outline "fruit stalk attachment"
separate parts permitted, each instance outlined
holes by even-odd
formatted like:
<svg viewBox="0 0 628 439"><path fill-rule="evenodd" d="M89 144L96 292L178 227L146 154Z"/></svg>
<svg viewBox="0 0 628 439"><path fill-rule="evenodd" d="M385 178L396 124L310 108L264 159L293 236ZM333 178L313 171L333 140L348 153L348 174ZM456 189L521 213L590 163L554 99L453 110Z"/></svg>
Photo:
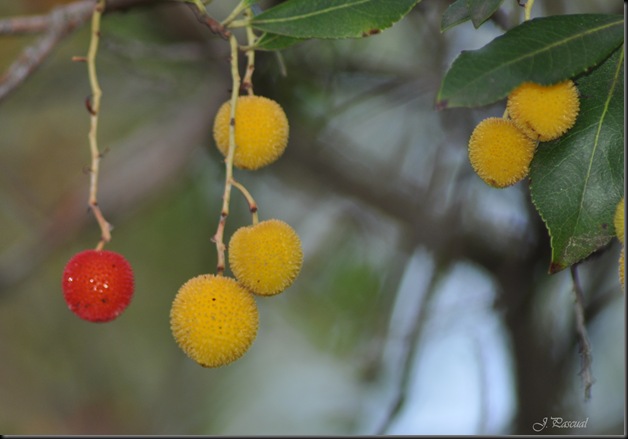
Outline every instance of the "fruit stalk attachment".
<svg viewBox="0 0 628 439"><path fill-rule="evenodd" d="M233 162L235 151L235 120L237 100L239 95L240 83L240 77L238 65L238 45L236 37L231 34L229 38L231 53L231 68L232 82L231 105L229 129L229 146L227 155L225 161L225 183L223 195L223 202L217 230L213 238L217 249L217 275L223 275L225 268L225 253L226 247L224 243L224 230L229 211L230 195L233 182Z"/></svg>
<svg viewBox="0 0 628 439"><path fill-rule="evenodd" d="M92 14L91 27L91 37L88 52L86 58L73 58L79 61L85 61L87 64L91 95L86 101L86 105L90 115L90 129L88 135L89 145L91 157L90 174L90 181L88 205L97 221L101 231L101 238L95 250L102 250L105 244L111 240L111 231L112 227L109 222L105 219L99 206L97 197L98 189L99 167L102 154L99 149L97 140L98 124L102 91L100 87L96 71L96 59L100 37L100 30L101 16L105 9L106 0L98 0L95 6Z"/></svg>

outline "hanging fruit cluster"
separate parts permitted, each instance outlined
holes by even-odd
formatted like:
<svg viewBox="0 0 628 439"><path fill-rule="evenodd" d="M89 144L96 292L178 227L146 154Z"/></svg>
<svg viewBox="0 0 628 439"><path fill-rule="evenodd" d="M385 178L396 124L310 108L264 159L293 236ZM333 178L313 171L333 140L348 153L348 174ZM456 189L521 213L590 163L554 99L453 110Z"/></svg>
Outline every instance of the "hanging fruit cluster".
<svg viewBox="0 0 628 439"><path fill-rule="evenodd" d="M217 229L212 238L217 250L216 274L201 274L185 282L174 297L170 312L170 326L175 341L186 355L204 367L216 367L228 364L239 358L249 349L256 337L259 323L259 314L255 297L277 295L291 286L301 270L303 255L300 238L292 227L279 219L259 221L257 204L248 190L233 177L234 168L252 171L268 166L280 158L288 145L289 123L283 108L274 100L254 94L252 79L254 67L254 44L257 38L246 20L237 22L239 15L250 18L253 12L243 1L220 26L224 31L222 35L230 42L232 87L231 98L220 107L214 119L213 134L215 145L225 158L225 180L222 206ZM87 63L92 94L86 103L91 119L89 142L92 160L90 168L90 187L88 204L101 229L101 238L95 249L78 252L66 265L62 278L63 294L69 309L82 319L92 322L108 322L117 318L130 304L134 291L134 278L130 263L120 254L102 248L111 240L111 226L105 219L97 200L100 153L97 141L97 132L101 93L96 73L95 61L100 37L100 20L106 5L105 0L98 0L93 11L91 40L87 56L73 59ZM248 202L253 224L239 227L226 245L224 233L229 210L232 188L239 190ZM246 28L247 44L245 49L227 29L231 24ZM241 49L247 53L246 77L241 81L238 62ZM207 14L203 3L193 0L200 16ZM227 264L226 252L233 277L225 275Z"/></svg>
<svg viewBox="0 0 628 439"><path fill-rule="evenodd" d="M547 86L525 81L508 95L506 114L503 118L487 118L478 124L471 135L468 146L469 160L474 170L482 180L492 187L501 188L513 185L527 177L538 143L554 140L565 134L575 123L579 110L579 98L578 91L573 81L569 80Z"/></svg>

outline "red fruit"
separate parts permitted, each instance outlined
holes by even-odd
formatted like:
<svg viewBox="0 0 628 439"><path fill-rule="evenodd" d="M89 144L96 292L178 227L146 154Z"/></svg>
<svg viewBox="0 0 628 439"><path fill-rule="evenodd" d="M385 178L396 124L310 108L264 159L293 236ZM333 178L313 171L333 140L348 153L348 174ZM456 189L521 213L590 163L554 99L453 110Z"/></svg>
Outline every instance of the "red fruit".
<svg viewBox="0 0 628 439"><path fill-rule="evenodd" d="M116 318L130 303L134 290L134 278L131 266L127 260L119 253L103 250L86 250L76 254L68 262L63 272L62 286L64 297L70 310L82 319L93 322L107 322Z"/></svg>

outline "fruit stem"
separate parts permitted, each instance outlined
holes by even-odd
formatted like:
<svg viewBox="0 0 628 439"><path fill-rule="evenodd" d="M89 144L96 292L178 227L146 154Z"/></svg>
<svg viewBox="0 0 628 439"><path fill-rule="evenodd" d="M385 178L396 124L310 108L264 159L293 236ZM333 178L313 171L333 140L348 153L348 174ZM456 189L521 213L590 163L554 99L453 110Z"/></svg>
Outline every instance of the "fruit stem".
<svg viewBox="0 0 628 439"><path fill-rule="evenodd" d="M220 23L222 24L220 25L227 26L233 22L237 16L241 13L246 9L248 9L245 1L241 0L240 2L233 10L228 16L228 17Z"/></svg>
<svg viewBox="0 0 628 439"><path fill-rule="evenodd" d="M231 184L239 190L243 195L246 199L249 205L249 209L252 215L252 224L254 225L258 224L259 220L258 213L258 208L257 204L252 196L248 190L241 184L232 178Z"/></svg>
<svg viewBox="0 0 628 439"><path fill-rule="evenodd" d="M254 95L252 77L255 67L255 51L253 48L257 38L251 26L247 25L246 27L247 43L246 55L247 59L247 64L244 78L242 84L242 89L247 91L248 95ZM250 7L244 11L245 17L250 18L254 15Z"/></svg>
<svg viewBox="0 0 628 439"><path fill-rule="evenodd" d="M236 107L239 94L240 84L240 76L238 66L238 45L237 40L232 34L229 38L231 53L231 63L232 89L230 105L229 146L227 156L225 160L226 175L225 176L225 184L223 196L223 201L220 218L217 230L213 238L217 248L217 274L222 275L225 269L225 253L226 247L224 243L224 230L227 218L229 214L229 206L231 190L233 182L233 163L236 145L235 140Z"/></svg>
<svg viewBox="0 0 628 439"><path fill-rule="evenodd" d="M525 5L524 14L524 20L526 21L530 19L531 15L531 10L533 6L534 2L534 0L527 0Z"/></svg>
<svg viewBox="0 0 628 439"><path fill-rule="evenodd" d="M91 157L90 180L90 184L88 204L94 215L98 223L101 230L101 238L96 248L97 250L101 250L107 242L111 241L111 226L105 219L99 207L97 199L99 168L100 160L102 156L99 150L97 140L98 121L102 91L99 84L96 72L96 67L95 63L100 36L100 27L101 17L105 7L106 0L98 0L92 15L91 28L91 37L88 52L86 59L88 70L89 80L92 93L91 100L88 100L87 105L90 116L90 130L88 135Z"/></svg>

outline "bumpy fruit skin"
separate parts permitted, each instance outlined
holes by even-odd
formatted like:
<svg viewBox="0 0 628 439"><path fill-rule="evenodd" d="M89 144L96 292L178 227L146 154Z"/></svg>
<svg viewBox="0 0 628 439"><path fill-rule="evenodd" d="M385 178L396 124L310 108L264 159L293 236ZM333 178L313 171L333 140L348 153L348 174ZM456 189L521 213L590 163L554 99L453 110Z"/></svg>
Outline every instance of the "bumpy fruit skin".
<svg viewBox="0 0 628 439"><path fill-rule="evenodd" d="M616 235L620 242L624 244L625 213L624 212L624 198L622 197L616 208L614 219L614 224Z"/></svg>
<svg viewBox="0 0 628 439"><path fill-rule="evenodd" d="M488 185L498 188L502 188L515 184L527 176L529 172L529 166L532 160L536 146L534 140L526 136L515 126L513 122L507 119L493 117L485 119L478 124L470 137L468 148L469 160L474 170Z"/></svg>
<svg viewBox="0 0 628 439"><path fill-rule="evenodd" d="M280 293L290 286L298 275L302 267L303 257L300 238L291 226L280 220L272 219L251 226L239 228L232 236L228 246L230 266L237 280L252 292L259 295L268 296Z"/></svg>
<svg viewBox="0 0 628 439"><path fill-rule="evenodd" d="M242 169L255 170L273 163L282 155L288 143L289 131L289 124L285 113L282 108L277 102L262 96L241 96L237 99L235 121L235 142L234 165ZM228 153L230 117L231 108L230 101L226 101L219 109L215 118L213 130L214 137L217 147L226 158Z"/></svg>
<svg viewBox="0 0 628 439"><path fill-rule="evenodd" d="M69 309L82 319L92 322L108 322L118 317L130 303L134 292L134 277L131 265L121 254L115 252L103 250L86 250L76 254L69 260L64 269L62 281L62 290Z"/></svg>
<svg viewBox="0 0 628 439"><path fill-rule="evenodd" d="M232 278L212 275L200 275L187 281L179 290L173 302L170 313L171 330L176 342L187 355L203 367L219 367L230 363L240 358L249 349L256 337L259 323L258 309L253 296Z"/></svg>
<svg viewBox="0 0 628 439"><path fill-rule="evenodd" d="M511 92L508 98L507 105L508 114L518 128L531 138L544 142L556 139L561 136L574 125L579 111L579 98L578 91L573 81L569 80L547 86L529 82L523 83Z"/></svg>

